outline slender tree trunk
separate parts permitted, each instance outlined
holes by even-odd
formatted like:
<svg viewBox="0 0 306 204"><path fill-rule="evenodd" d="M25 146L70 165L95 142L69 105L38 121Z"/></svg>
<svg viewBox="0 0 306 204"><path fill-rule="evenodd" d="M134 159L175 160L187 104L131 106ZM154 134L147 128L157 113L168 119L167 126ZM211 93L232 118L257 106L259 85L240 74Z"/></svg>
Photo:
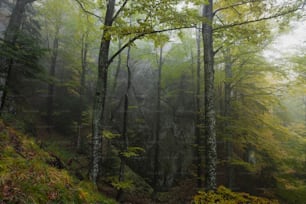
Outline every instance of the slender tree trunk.
<svg viewBox="0 0 306 204"><path fill-rule="evenodd" d="M216 121L215 117L214 96L214 62L213 39L212 25L213 17L213 0L209 0L207 5L204 5L203 10L203 15L206 20L203 24L202 30L204 49L204 59L205 81L205 168L205 186L207 191L215 190L217 186L216 181L217 151L216 150L216 134L215 125Z"/></svg>
<svg viewBox="0 0 306 204"><path fill-rule="evenodd" d="M153 180L153 188L154 192L153 195L155 198L155 196L158 191L159 186L158 183L160 171L160 146L160 118L161 108L160 104L161 92L161 76L163 60L163 50L162 46L160 47L159 60L158 74L157 85L157 89L156 108L156 116L155 135L155 148L154 161Z"/></svg>
<svg viewBox="0 0 306 204"><path fill-rule="evenodd" d="M112 90L113 97L112 97L114 101L116 97L116 90L118 81L118 77L121 69L121 60L122 62L121 56L121 52L118 56L118 60L116 69L114 79ZM114 118L116 113L121 105L122 104L122 100L124 99L120 98L120 100L118 104L114 107L113 106L110 112L110 121L113 121ZM118 50L120 50L122 45L121 46L121 41L119 38L118 46Z"/></svg>
<svg viewBox="0 0 306 204"><path fill-rule="evenodd" d="M121 60L122 62L121 57L121 52L118 56L118 61L115 74L114 79L113 89L113 93L115 93L117 86L117 82L118 76L120 72L121 66ZM120 50L122 45L121 46L121 41L119 38L118 43L118 50Z"/></svg>
<svg viewBox="0 0 306 204"><path fill-rule="evenodd" d="M129 45L127 52L127 74L128 72L127 81L127 89L126 89L124 105L123 120L122 138L123 140L124 146L122 149L122 153L126 152L128 151L129 143L129 139L127 134L128 116L129 95L129 93L131 85L131 72L129 63L130 61L130 52L131 48ZM123 182L125 179L125 172L126 158L124 155L120 155L121 162L120 167L119 178L119 182ZM119 189L117 196L117 200L121 202L123 198L123 189Z"/></svg>
<svg viewBox="0 0 306 204"><path fill-rule="evenodd" d="M14 47L20 31L20 27L22 23L23 17L25 10L26 5L35 1L36 0L17 0L14 8L10 17L10 20L4 35L4 41L7 45L5 46ZM11 72L13 65L13 59L11 58L7 58L2 56L0 60L2 65L1 67L0 86L0 115L3 111L3 107L4 109L8 89L8 85Z"/></svg>
<svg viewBox="0 0 306 204"><path fill-rule="evenodd" d="M84 139L82 136L81 130L82 128L82 116L84 100L85 88L86 75L87 67L87 58L88 46L87 39L88 33L86 32L82 37L81 59L81 69L80 84L79 95L80 93L79 102L79 110L78 127L79 133L78 131L77 147L77 151L79 152L83 152L84 140Z"/></svg>
<svg viewBox="0 0 306 204"><path fill-rule="evenodd" d="M50 68L49 72L49 76L53 77L52 78L52 80L48 85L47 107L47 115L48 131L50 131L53 124L52 118L54 109L54 90L55 88L53 78L54 80L55 75L57 59L58 55L59 39L58 34L59 36L59 26L57 26L55 35L53 43L52 51Z"/></svg>
<svg viewBox="0 0 306 204"><path fill-rule="evenodd" d="M201 45L201 37L199 31L197 27L196 34L196 38L197 56L197 60L196 81L195 102L195 136L196 142L195 140L196 148L195 153L196 157L197 175L197 184L198 188L202 188L202 171L203 173L202 166L202 158L201 153L202 155L201 148L202 150L201 134L200 129L201 119L200 90L200 75L201 59L200 61L201 53L200 47Z"/></svg>
<svg viewBox="0 0 306 204"><path fill-rule="evenodd" d="M231 95L232 87L231 89L232 69L232 61L229 48L228 50L227 48L225 55L225 75L224 94L224 116L226 121L224 125L225 130L226 130L229 124L229 119L231 112ZM228 169L227 167L228 173L228 186L231 190L233 186L234 171L233 167L230 163L232 158L233 151L232 142L232 137L231 133L228 133L227 148L227 161Z"/></svg>
<svg viewBox="0 0 306 204"><path fill-rule="evenodd" d="M115 5L115 0L108 0L106 13L105 18L105 23L104 21L105 28L102 35L100 47L98 67L98 73L97 86L95 95L93 111L92 132L92 147L91 158L90 177L91 181L96 185L96 184L100 169L100 164L102 157L102 144L103 118L104 112L105 102L107 91L107 79L109 63L108 58L110 46L110 38L108 35L107 27L111 27L113 22L113 18Z"/></svg>

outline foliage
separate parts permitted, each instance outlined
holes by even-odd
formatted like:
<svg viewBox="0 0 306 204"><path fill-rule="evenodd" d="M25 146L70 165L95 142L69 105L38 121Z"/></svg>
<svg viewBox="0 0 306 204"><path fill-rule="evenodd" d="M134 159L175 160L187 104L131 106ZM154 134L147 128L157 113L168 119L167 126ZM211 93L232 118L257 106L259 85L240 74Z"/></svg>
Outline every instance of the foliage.
<svg viewBox="0 0 306 204"><path fill-rule="evenodd" d="M138 156L145 151L143 148L139 147L128 147L128 150L122 153L123 156L127 158L133 157L137 157Z"/></svg>
<svg viewBox="0 0 306 204"><path fill-rule="evenodd" d="M260 197L252 196L246 193L242 193L234 192L222 186L220 186L217 190L216 192L205 192L201 191L196 195L194 196L192 204L213 204L217 203L222 204L237 204L242 203L240 204L246 203L267 204L276 204L280 203L276 200L272 200L265 198Z"/></svg>
<svg viewBox="0 0 306 204"><path fill-rule="evenodd" d="M68 203L72 202L77 203L91 203L95 202L104 203L114 203L97 192L97 190L90 183L85 181L81 182L69 175L67 171L63 169L59 169L51 165L53 159L50 153L44 151L37 146L34 141L21 134L21 133L7 126L0 120L0 196L4 202L13 203L36 203L61 202Z"/></svg>

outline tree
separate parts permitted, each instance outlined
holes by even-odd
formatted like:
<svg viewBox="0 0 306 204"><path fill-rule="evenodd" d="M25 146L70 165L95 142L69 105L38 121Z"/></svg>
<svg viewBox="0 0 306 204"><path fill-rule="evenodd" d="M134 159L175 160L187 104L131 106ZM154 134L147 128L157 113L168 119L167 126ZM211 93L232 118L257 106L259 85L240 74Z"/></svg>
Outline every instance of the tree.
<svg viewBox="0 0 306 204"><path fill-rule="evenodd" d="M198 188L201 188L202 186L203 181L202 176L202 150L203 146L202 145L201 130L200 126L202 121L201 120L202 115L201 112L201 99L200 101L201 95L200 93L201 89L201 39L201 34L199 28L197 28L196 33L196 39L197 53L196 74L196 81L195 102L195 133L196 141L195 139L196 150L195 148L196 154L197 177L197 182Z"/></svg>
<svg viewBox="0 0 306 204"><path fill-rule="evenodd" d="M36 0L17 0L14 8L11 15L9 23L5 32L4 39L3 41L8 45L6 46L15 46L16 41L18 37L20 34L20 27L22 23L24 16L23 17L25 11L26 5L31 3L35 1ZM10 79L10 75L12 71L13 61L14 61L12 57L4 58L2 56L0 60L3 64L2 68L1 72L2 72L4 76L1 76L0 83L1 81L0 100L0 113L2 112L5 104L7 94L8 84Z"/></svg>
<svg viewBox="0 0 306 204"><path fill-rule="evenodd" d="M202 31L204 48L204 59L205 81L205 112L204 116L205 120L205 151L206 163L205 161L206 169L206 190L216 190L216 173L217 153L215 122L216 124L214 105L214 56L219 50L214 51L213 44L214 39L213 32L234 27L275 18L292 13L300 8L302 3L298 0L293 6L289 5L285 5L282 9L275 8L268 14L263 12L262 8L267 7L267 4L262 4L262 2L252 1L238 2L234 3L230 2L226 6L221 4L225 2L216 2L222 5L214 11L213 10L214 1L210 0L203 7L203 17L205 18L202 27ZM241 13L237 12L236 13L238 21L234 21L233 23L224 23L222 19L222 11L230 9L236 10L237 7L250 8L256 15L251 19L238 19ZM220 25L213 28L215 15L218 19ZM219 17L219 13L221 13Z"/></svg>
<svg viewBox="0 0 306 204"><path fill-rule="evenodd" d="M163 62L163 47L161 44L159 50L158 70L157 84L156 87L157 88L156 103L155 126L155 136L154 147L155 145L154 152L154 162L153 183L154 193L158 192L158 183L160 172L160 127L161 107L161 77Z"/></svg>
<svg viewBox="0 0 306 204"><path fill-rule="evenodd" d="M216 146L216 134L215 125L216 121L215 117L214 96L214 61L213 38L213 30L212 26L213 20L213 0L209 0L208 4L203 6L203 16L205 17L205 21L202 25L203 46L204 52L204 58L205 94L205 109L204 118L205 142L205 179L205 184L206 190L216 190L217 186L216 179L217 153Z"/></svg>
<svg viewBox="0 0 306 204"><path fill-rule="evenodd" d="M130 56L131 48L129 45L127 52L127 60L126 64L127 70L127 83L126 90L124 96L124 105L123 118L122 133L123 147L121 147L120 158L120 163L119 178L119 182L124 182L125 180L125 171L126 159L129 148L129 144L128 129L128 116L129 98L129 94L131 86L131 80ZM123 198L123 189L119 189L117 196L117 200L121 202ZM121 61L120 59L119 62Z"/></svg>
<svg viewBox="0 0 306 204"><path fill-rule="evenodd" d="M103 124L102 124L104 112L105 103L107 87L107 79L109 63L109 57L108 59L110 44L111 40L108 31L108 27L111 27L113 23L113 19L115 6L115 0L109 0L107 3L106 12L104 20L104 24L105 28L102 35L99 54L98 67L98 77L93 112L93 120L92 125L93 123L92 144L92 156L90 178L95 185L98 177L100 161L101 161L102 135L101 134L103 130Z"/></svg>

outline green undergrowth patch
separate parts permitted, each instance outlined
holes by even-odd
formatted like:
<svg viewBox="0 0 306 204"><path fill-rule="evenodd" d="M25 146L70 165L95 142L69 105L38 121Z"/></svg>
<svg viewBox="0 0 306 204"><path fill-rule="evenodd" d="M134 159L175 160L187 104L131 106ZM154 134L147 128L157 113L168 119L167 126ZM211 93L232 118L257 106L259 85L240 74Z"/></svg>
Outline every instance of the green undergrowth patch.
<svg viewBox="0 0 306 204"><path fill-rule="evenodd" d="M200 192L196 195L193 198L192 204L217 204L215 203L221 204L244 204L248 203L265 204L276 204L280 203L276 200L273 200L265 198L253 196L247 193L233 192L229 189L225 188L224 186L220 186L217 190L216 192Z"/></svg>
<svg viewBox="0 0 306 204"><path fill-rule="evenodd" d="M51 165L54 158L47 152L41 149L33 140L28 138L24 135L10 127L7 126L0 120L0 200L6 203L107 203L117 203L112 200L107 198L98 192L96 188L88 181L80 181L69 174L69 172L64 169L59 169Z"/></svg>
<svg viewBox="0 0 306 204"><path fill-rule="evenodd" d="M277 191L276 193L279 198L286 203L291 204L301 203L305 203L306 199L306 190L305 179L301 178L299 179L298 180L299 176L295 175L291 175L293 174L293 171L290 175L289 173L286 175L281 175L278 179L277 177L278 182L278 186ZM304 175L300 176L300 177L304 177Z"/></svg>

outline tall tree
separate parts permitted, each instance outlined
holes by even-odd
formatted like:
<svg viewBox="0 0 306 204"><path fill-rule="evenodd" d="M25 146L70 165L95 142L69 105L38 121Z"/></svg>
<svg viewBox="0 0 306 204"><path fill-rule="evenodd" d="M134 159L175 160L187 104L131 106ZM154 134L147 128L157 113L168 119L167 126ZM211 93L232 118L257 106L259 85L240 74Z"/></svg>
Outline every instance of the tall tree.
<svg viewBox="0 0 306 204"><path fill-rule="evenodd" d="M204 120L205 126L204 130L205 132L205 184L206 190L214 190L217 188L216 177L217 155L216 132L215 127L216 119L215 115L214 98L214 61L213 38L213 31L212 27L213 21L213 0L209 0L208 3L203 6L203 16L205 17L205 21L202 25L202 30L204 55L205 91L204 95L205 107L204 114L205 122Z"/></svg>
<svg viewBox="0 0 306 204"><path fill-rule="evenodd" d="M200 90L201 84L200 86L201 80L201 34L199 28L197 28L196 33L196 41L197 53L196 74L196 81L195 102L195 143L196 147L195 152L196 156L197 176L197 184L198 188L201 188L203 183L202 178L202 150L202 146L201 127L200 129L201 121L201 103L200 105L201 99L200 101L201 96L200 94L201 88Z"/></svg>
<svg viewBox="0 0 306 204"><path fill-rule="evenodd" d="M9 23L5 32L4 38L4 42L9 46L13 47L15 44L17 39L20 34L20 29L24 16L25 9L27 4L34 2L36 0L17 0L11 15ZM3 57L2 56L0 60L3 65L2 67L1 65L1 76L0 81L1 85L0 94L0 115L3 110L5 103L10 75L12 71L13 62L13 58L11 57L7 58Z"/></svg>
<svg viewBox="0 0 306 204"><path fill-rule="evenodd" d="M92 125L93 123L92 142L92 156L90 178L95 185L96 183L100 169L99 167L101 160L102 155L101 154L102 143L103 119L105 103L107 87L107 79L109 63L109 54L111 38L109 35L108 28L112 27L115 8L115 0L108 0L107 3L106 12L104 20L104 24L105 28L102 35L99 54L98 67L98 74L97 85L95 95L93 114L93 120Z"/></svg>
<svg viewBox="0 0 306 204"><path fill-rule="evenodd" d="M128 128L128 116L129 98L129 94L131 86L131 77L130 58L131 48L129 45L127 52L127 60L126 64L127 70L127 85L126 90L124 96L124 107L123 116L122 135L123 147L122 147L120 155L120 167L119 178L119 182L124 182L125 180L126 157L125 153L129 152L128 151L129 145L129 140L127 128ZM117 200L121 202L123 198L123 189L119 189L117 196Z"/></svg>
<svg viewBox="0 0 306 204"><path fill-rule="evenodd" d="M154 152L154 162L153 179L153 183L154 193L158 192L158 190L159 184L158 184L160 172L160 127L161 107L161 77L163 62L163 47L161 44L159 50L158 70L157 82L156 86L157 90L156 100L155 119L155 136L154 147L155 145Z"/></svg>
<svg viewBox="0 0 306 204"><path fill-rule="evenodd" d="M224 117L226 118L230 117L231 111L231 100L232 86L231 81L233 76L232 71L232 64L233 62L231 58L231 53L229 48L227 49L226 49L224 53L225 71L224 93ZM231 190L233 185L234 170L230 162L233 156L233 145L232 143L233 139L231 133L230 136L227 140L227 150L228 170L227 168L228 174L228 186ZM226 122L224 126L225 130L229 124Z"/></svg>
<svg viewBox="0 0 306 204"><path fill-rule="evenodd" d="M214 39L213 32L214 32L234 27L262 21L290 14L301 8L304 3L298 0L292 5L283 5L274 7L259 1L229 2L217 1L219 7L214 12L213 10L214 0L208 0L203 7L203 17L205 18L202 25L202 30L204 51L205 93L205 109L204 114L205 122L205 155L206 163L205 161L206 190L216 190L216 169L217 165L216 136L216 131L215 126L216 120L214 106L214 56L219 50L214 51L213 44ZM222 17L224 17L223 12L230 9L235 11L236 21L223 23ZM242 11L250 10L254 14L252 19L248 17L250 16L245 14L246 18L241 18L241 13L236 8L242 8ZM215 15L218 20L218 25L213 28ZM272 11L270 13L264 12L264 8L268 8ZM273 2L268 2L273 6Z"/></svg>
<svg viewBox="0 0 306 204"><path fill-rule="evenodd" d="M59 38L60 24L56 25L55 31L52 48L51 51L51 59L49 71L49 76L53 78L54 79L56 71L56 65L58 56L59 42ZM52 118L54 110L54 93L55 89L54 80L52 80L48 85L47 105L47 122L49 127L48 129L50 132L52 125Z"/></svg>

